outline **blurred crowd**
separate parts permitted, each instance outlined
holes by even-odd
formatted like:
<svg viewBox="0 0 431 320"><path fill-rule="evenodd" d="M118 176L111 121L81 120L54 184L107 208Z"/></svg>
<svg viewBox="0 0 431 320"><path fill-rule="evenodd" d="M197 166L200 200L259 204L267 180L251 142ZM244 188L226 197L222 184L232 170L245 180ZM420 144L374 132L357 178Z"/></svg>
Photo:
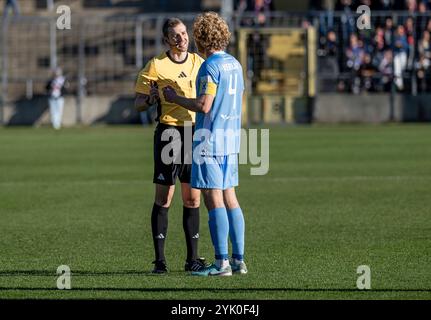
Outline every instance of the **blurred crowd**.
<svg viewBox="0 0 431 320"><path fill-rule="evenodd" d="M263 26L267 24L270 20L271 12L275 10L274 3L272 0L235 0L235 16L239 19L242 26ZM244 13L248 13L255 13L252 15L244 16Z"/></svg>
<svg viewBox="0 0 431 320"><path fill-rule="evenodd" d="M358 93L362 91L388 91L393 88L399 91L409 91L414 90L418 92L431 91L431 44L430 40L431 28L431 0L362 0L358 1L348 0L334 1L333 7L322 6L332 1L313 1L313 10L318 10L320 39L318 54L320 58L321 74L338 79L337 90ZM369 22L371 28L362 30L357 27L357 20L360 15L355 10L361 5L367 5L371 10L371 18Z"/></svg>

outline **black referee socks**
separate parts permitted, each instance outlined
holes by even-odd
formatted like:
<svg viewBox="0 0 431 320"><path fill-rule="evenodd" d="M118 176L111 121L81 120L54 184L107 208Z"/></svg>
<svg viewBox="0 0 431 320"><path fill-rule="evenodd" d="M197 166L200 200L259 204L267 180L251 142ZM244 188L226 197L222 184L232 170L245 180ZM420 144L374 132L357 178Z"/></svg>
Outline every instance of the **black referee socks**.
<svg viewBox="0 0 431 320"><path fill-rule="evenodd" d="M198 257L198 251L199 229L199 208L191 208L183 207L183 227L185 235L187 248L187 261L196 260Z"/></svg>
<svg viewBox="0 0 431 320"><path fill-rule="evenodd" d="M164 250L168 226L168 214L169 208L162 207L154 203L152 211L151 220L152 232L155 254L156 260L161 261L166 261ZM183 207L183 228L185 236L187 249L187 261L196 260L198 259L199 222L200 224L199 215L199 208L191 208Z"/></svg>
<svg viewBox="0 0 431 320"><path fill-rule="evenodd" d="M168 220L168 212L169 208L162 207L154 203L151 217L152 233L154 245L155 253L156 260L161 261L165 261L164 249L166 234L167 236Z"/></svg>

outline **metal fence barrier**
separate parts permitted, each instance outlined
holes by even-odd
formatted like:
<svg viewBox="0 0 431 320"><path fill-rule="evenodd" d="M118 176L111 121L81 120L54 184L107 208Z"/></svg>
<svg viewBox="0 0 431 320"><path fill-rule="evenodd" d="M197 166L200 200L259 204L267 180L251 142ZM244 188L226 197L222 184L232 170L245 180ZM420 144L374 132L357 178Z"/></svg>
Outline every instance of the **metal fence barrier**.
<svg viewBox="0 0 431 320"><path fill-rule="evenodd" d="M148 60L164 49L161 32L162 24L167 17L176 16L182 19L190 32L196 14L172 13L164 15L145 14L128 16L72 16L71 30L58 30L56 26L57 16L21 16L0 20L1 29L0 36L0 54L1 92L0 105L24 98L28 99L45 94L45 86L54 68L61 67L70 85L68 93L76 96L78 123L80 119L82 99L88 95L133 95L136 76ZM256 26L257 22L253 13L245 13L244 15L227 18L234 35L230 50L236 52L236 43L235 30L243 26ZM302 17L294 14L273 13L262 26L298 26ZM194 43L190 37L191 50L195 50ZM0 124L2 119L2 112L0 112Z"/></svg>
<svg viewBox="0 0 431 320"><path fill-rule="evenodd" d="M109 94L134 95L134 82L139 71L149 59L163 50L161 28L164 20L169 16L177 16L182 19L190 30L196 14L172 13L168 15L158 15L145 14L129 16L73 16L71 30L57 30L56 25L57 15L40 17L21 16L1 21L0 44L0 55L1 91L0 106L23 97L28 99L45 93L45 86L52 69L58 66L63 68L65 75L71 84L68 93L77 96L77 111L81 108L82 99L88 95L100 95ZM226 17L234 34L229 50L235 54L239 54L239 31L245 28L257 30L279 28L303 28L310 25L314 26L318 31L315 54L318 58L317 65L316 93L339 90L338 84L343 81L348 85L356 78L346 66L345 51L348 47L348 37L351 32L358 32L361 36L371 36L375 30L374 26L383 22L387 16L392 17L395 25L406 22L409 15L404 12L372 12L371 18L373 27L369 35L364 31L355 29L355 24L358 14L349 15L339 12L320 12L300 13L272 12L263 23L258 21L253 13L246 13L240 16ZM336 33L338 53L335 59L336 69L325 69L328 60L324 53L322 41L330 29ZM404 74L407 83L412 85L407 88L414 94L418 92L416 65L417 57L417 46L413 46L412 63ZM412 15L415 26L415 44L420 39L422 30L428 25L431 13ZM266 52L255 50L252 54L251 60L265 62ZM245 65L247 75L262 73L255 70L257 63ZM251 91L260 86L257 79L252 79L253 85ZM380 79L381 75L377 71L370 79ZM191 38L191 50L195 49ZM248 49L257 47L251 43ZM264 62L258 68L265 68ZM393 86L389 86L389 91L394 90ZM0 124L2 115L0 111Z"/></svg>

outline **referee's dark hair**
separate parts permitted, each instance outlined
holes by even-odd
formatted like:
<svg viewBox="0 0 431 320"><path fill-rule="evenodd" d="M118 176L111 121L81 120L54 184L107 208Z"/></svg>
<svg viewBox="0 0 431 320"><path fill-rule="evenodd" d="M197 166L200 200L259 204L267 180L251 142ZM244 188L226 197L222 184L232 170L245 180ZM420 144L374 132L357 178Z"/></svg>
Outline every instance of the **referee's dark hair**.
<svg viewBox="0 0 431 320"><path fill-rule="evenodd" d="M167 38L169 34L169 29L175 27L180 24L184 24L185 25L183 21L178 18L174 17L170 17L172 18L168 18L164 23L162 29L164 39L165 38Z"/></svg>

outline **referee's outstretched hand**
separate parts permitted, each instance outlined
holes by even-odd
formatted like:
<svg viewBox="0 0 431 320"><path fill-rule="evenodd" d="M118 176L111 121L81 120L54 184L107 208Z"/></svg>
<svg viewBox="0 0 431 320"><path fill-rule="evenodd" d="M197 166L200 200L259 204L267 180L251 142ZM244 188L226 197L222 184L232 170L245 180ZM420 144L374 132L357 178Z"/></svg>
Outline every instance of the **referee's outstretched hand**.
<svg viewBox="0 0 431 320"><path fill-rule="evenodd" d="M163 93L164 97L167 102L174 102L175 98L177 97L177 93L176 92L172 87L168 85L169 86L164 87L163 89Z"/></svg>

